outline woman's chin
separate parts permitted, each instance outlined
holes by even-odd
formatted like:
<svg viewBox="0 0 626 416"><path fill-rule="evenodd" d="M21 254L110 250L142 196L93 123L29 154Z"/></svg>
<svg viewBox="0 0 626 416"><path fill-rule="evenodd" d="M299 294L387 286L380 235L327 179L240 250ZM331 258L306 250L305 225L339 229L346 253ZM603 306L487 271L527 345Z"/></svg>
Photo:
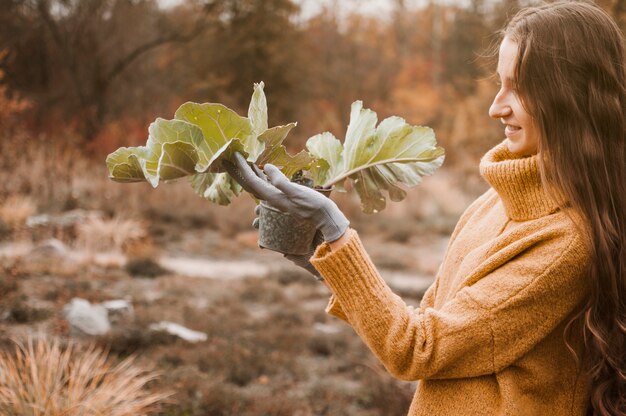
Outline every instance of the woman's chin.
<svg viewBox="0 0 626 416"><path fill-rule="evenodd" d="M536 152L524 143L520 143L516 141L515 142L508 138L507 137L506 143L508 150L512 153L522 156L530 156L536 154Z"/></svg>
<svg viewBox="0 0 626 416"><path fill-rule="evenodd" d="M518 153L519 150L519 146L514 142L510 140L512 139L507 138L505 142L508 149L511 153Z"/></svg>

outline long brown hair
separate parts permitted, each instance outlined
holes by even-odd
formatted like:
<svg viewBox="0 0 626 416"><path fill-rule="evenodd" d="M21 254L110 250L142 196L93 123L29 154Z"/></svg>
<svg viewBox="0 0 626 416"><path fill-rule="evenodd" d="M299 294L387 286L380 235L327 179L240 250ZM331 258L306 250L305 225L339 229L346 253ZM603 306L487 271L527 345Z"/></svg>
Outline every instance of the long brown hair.
<svg viewBox="0 0 626 416"><path fill-rule="evenodd" d="M595 415L626 415L626 86L624 37L616 23L600 8L592 3L561 1L521 10L507 25L502 34L517 43L518 51L515 81L521 100L539 127L540 172L545 185L554 192L560 192L567 203L563 207L584 235L589 246L590 260L587 273L591 289L589 298L577 314L568 321L564 336L569 349L586 374L591 387L588 413ZM575 328L581 328L584 342L584 357L579 357L567 340Z"/></svg>

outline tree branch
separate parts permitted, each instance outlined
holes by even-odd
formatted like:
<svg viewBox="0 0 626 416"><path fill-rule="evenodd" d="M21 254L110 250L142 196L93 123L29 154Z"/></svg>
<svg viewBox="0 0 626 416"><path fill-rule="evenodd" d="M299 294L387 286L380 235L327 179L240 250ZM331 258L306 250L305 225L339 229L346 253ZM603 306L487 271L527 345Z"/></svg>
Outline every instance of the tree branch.
<svg viewBox="0 0 626 416"><path fill-rule="evenodd" d="M206 29L207 25L201 21L199 21L194 29L190 34L184 35L177 33L163 37L158 37L137 47L128 54L119 60L111 70L107 74L104 78L104 84L108 85L133 62L142 55L162 45L169 43L185 43L190 41L199 35Z"/></svg>
<svg viewBox="0 0 626 416"><path fill-rule="evenodd" d="M49 4L48 0L38 0L36 3L37 9L41 18L50 32L54 41L61 52L66 63L65 68L70 73L69 76L73 85L81 105L83 105L88 101L81 87L76 63L72 52L64 41L58 26L52 17L49 12Z"/></svg>

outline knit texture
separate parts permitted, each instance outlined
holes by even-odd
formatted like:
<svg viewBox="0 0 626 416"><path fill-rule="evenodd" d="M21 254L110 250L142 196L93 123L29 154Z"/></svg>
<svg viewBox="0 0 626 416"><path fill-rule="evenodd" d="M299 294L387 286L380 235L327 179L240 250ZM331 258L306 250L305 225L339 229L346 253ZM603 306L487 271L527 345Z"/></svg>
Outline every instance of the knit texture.
<svg viewBox="0 0 626 416"><path fill-rule="evenodd" d="M418 308L413 308L392 292L373 264L356 232L335 252L326 243L318 247L310 261L324 278L332 293L327 312L348 322L392 375L403 380L420 380L408 415L583 415L588 394L588 383L579 373L563 339L563 331L568 318L580 308L590 290L584 273L590 257L584 242L567 216L542 189L537 166L537 156L520 157L508 151L503 141L487 153L480 162L480 173L492 187L468 207L456 225L434 283L427 291ZM571 345L580 355L582 351L581 331L576 331Z"/></svg>

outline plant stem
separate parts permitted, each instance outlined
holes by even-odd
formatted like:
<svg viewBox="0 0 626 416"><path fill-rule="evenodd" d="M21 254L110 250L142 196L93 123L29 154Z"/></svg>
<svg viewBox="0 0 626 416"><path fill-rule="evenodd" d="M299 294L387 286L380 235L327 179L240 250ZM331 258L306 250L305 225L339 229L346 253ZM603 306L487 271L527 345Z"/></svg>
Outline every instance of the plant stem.
<svg viewBox="0 0 626 416"><path fill-rule="evenodd" d="M410 158L388 159L379 161L361 166L348 171L341 175L337 177L330 180L323 185L323 188L331 187L331 186L341 182L358 172L362 170L370 168L379 165L390 163L405 163L424 162L428 162L433 160L435 158L430 157L426 158Z"/></svg>

